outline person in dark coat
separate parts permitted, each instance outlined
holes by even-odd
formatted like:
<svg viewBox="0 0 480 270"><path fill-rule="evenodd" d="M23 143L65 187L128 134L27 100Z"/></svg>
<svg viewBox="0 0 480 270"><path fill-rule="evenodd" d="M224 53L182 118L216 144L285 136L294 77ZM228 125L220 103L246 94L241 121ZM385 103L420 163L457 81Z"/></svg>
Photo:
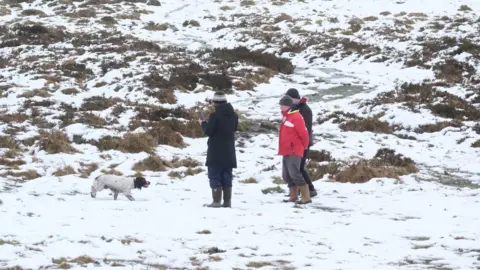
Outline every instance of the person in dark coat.
<svg viewBox="0 0 480 270"><path fill-rule="evenodd" d="M231 207L233 168L237 168L236 152L235 145L235 139L234 135L237 130L238 124L238 116L235 112L231 104L227 102L226 95L222 92L216 92L212 100L215 107L215 112L210 115L208 121L201 119L199 120L204 133L208 136L208 146L206 164L208 168L208 174L212 195L213 202L204 206L211 207ZM223 192L223 204L221 204L222 194Z"/></svg>
<svg viewBox="0 0 480 270"><path fill-rule="evenodd" d="M286 93L286 95L292 98L294 103L299 110L304 119L306 127L308 131L309 135L309 147L305 150L301 164L301 172L305 180L309 187L310 195L312 197L314 197L318 194L308 174L305 169L305 165L309 149L313 144L312 122L313 120L312 111L307 104L307 97L300 97L299 91L294 88L290 88Z"/></svg>

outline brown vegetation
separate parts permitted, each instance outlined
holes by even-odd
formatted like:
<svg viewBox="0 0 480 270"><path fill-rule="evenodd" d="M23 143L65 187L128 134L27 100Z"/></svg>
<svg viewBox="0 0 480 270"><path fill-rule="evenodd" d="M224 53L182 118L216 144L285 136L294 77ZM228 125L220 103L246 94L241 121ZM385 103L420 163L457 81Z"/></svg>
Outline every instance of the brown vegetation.
<svg viewBox="0 0 480 270"><path fill-rule="evenodd" d="M99 167L97 163L88 163L80 162L80 164L82 167L79 171L81 179L82 178L88 178L92 172L96 171L98 168Z"/></svg>
<svg viewBox="0 0 480 270"><path fill-rule="evenodd" d="M65 167L58 169L54 172L54 175L58 177L64 176L67 175L76 174L75 170L70 166L65 166Z"/></svg>
<svg viewBox="0 0 480 270"><path fill-rule="evenodd" d="M363 183L367 182L373 178L390 178L399 179L400 176L416 173L419 171L412 160L400 154L396 154L394 150L383 148L378 150L373 159L369 160L360 160L344 168L333 177L332 177L336 182Z"/></svg>
<svg viewBox="0 0 480 270"><path fill-rule="evenodd" d="M105 136L97 141L92 141L91 143L97 146L100 151L117 150L128 153L141 153L139 152L153 153L157 145L156 141L154 137L147 133L129 133L120 138L121 137Z"/></svg>
<svg viewBox="0 0 480 270"><path fill-rule="evenodd" d="M467 120L476 121L480 120L480 110L478 109L469 102L459 97L444 91L437 90L433 84L418 84L404 83L396 90L380 94L375 99L365 102L365 105L371 105L375 106L392 103L402 103L412 110L417 111L422 106L431 110L433 114L442 117L460 120Z"/></svg>
<svg viewBox="0 0 480 270"><path fill-rule="evenodd" d="M67 136L67 134L62 131L58 130L52 131L40 131L40 138L38 142L37 142L40 149L50 154L63 153L77 153L78 151L72 146L70 141Z"/></svg>
<svg viewBox="0 0 480 270"><path fill-rule="evenodd" d="M374 117L372 118L356 119L348 121L339 125L340 128L345 131L366 132L383 133L390 134L395 131L400 129L400 126L396 125L392 126L388 123L383 121L378 120L378 119Z"/></svg>

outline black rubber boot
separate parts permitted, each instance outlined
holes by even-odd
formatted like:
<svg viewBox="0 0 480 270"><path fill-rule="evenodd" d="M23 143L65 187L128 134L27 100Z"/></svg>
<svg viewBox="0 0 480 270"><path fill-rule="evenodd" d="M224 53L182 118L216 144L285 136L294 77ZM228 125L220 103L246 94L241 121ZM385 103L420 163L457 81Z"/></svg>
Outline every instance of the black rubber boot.
<svg viewBox="0 0 480 270"><path fill-rule="evenodd" d="M223 203L222 207L231 208L231 203L232 191L232 187L228 187L223 189Z"/></svg>
<svg viewBox="0 0 480 270"><path fill-rule="evenodd" d="M215 188L217 189L212 189L212 199L213 199L212 203L204 205L205 207L218 208L222 207L221 201L222 197L222 189L220 188Z"/></svg>

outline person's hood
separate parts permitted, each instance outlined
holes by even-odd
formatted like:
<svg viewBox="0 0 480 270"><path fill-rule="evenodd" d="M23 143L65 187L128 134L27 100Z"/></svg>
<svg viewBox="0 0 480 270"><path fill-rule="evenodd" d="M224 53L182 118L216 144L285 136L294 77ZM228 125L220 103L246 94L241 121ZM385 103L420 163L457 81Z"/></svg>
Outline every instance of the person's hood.
<svg viewBox="0 0 480 270"><path fill-rule="evenodd" d="M218 115L227 116L231 116L235 113L234 112L233 106L229 103L221 103L215 105L216 109L215 110Z"/></svg>
<svg viewBox="0 0 480 270"><path fill-rule="evenodd" d="M295 113L299 113L299 109L297 105L293 105L288 111L282 111L282 115L285 116L290 115Z"/></svg>

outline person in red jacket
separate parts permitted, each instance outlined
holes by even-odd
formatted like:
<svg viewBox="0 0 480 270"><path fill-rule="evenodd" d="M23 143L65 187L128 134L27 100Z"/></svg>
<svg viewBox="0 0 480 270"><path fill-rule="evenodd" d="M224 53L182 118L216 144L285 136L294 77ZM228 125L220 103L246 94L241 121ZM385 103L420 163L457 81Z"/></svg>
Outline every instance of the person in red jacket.
<svg viewBox="0 0 480 270"><path fill-rule="evenodd" d="M301 164L304 152L309 146L309 133L306 127L305 122L298 109L294 105L292 98L288 96L283 96L279 102L283 117L281 122L279 136L279 155L283 156L282 165L282 177L288 186L289 188L289 199L284 202L295 202L299 204L306 204L312 202L310 197L309 188L305 180L301 171ZM299 190L302 198L298 201L298 194Z"/></svg>

